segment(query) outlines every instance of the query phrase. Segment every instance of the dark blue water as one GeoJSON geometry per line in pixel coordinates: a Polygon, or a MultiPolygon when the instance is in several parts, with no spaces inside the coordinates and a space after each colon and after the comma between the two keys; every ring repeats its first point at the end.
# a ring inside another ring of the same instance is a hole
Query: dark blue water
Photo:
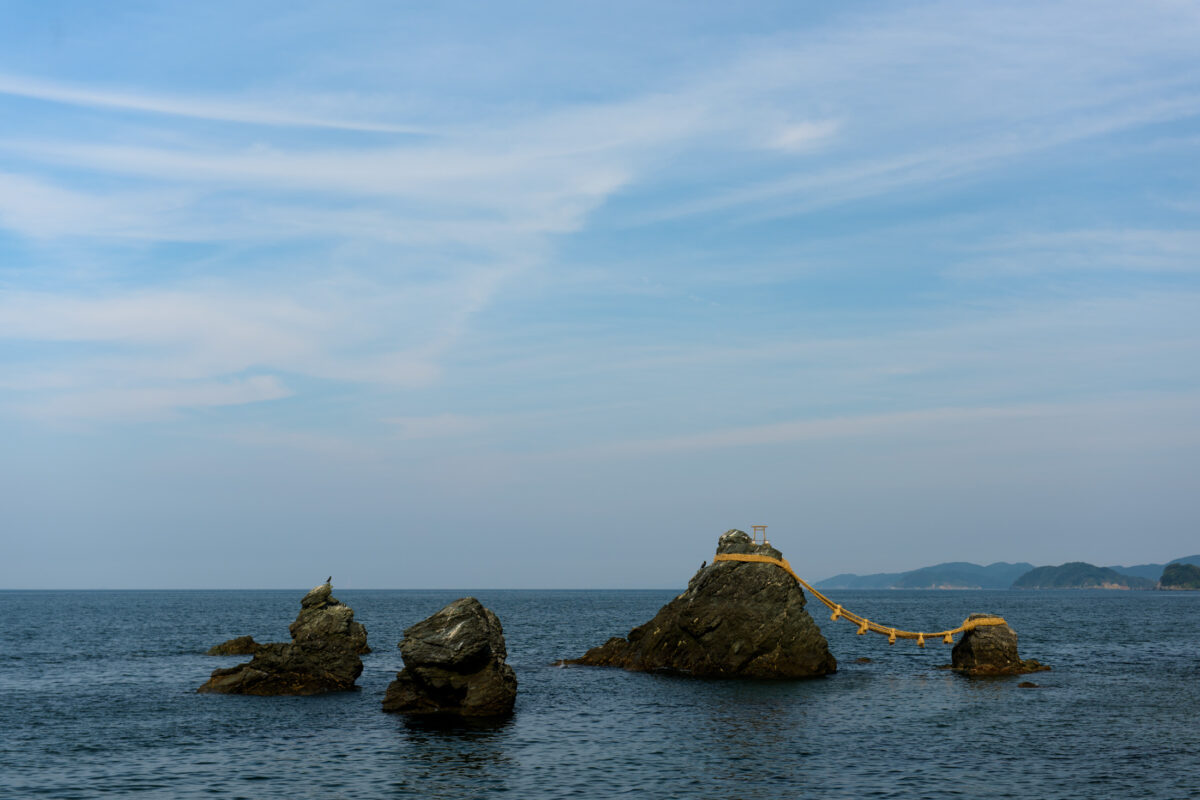
{"type": "Polygon", "coordinates": [[[0,592],[0,797],[440,798],[511,797],[781,798],[842,797],[1198,798],[1200,786],[1200,592],[836,592],[835,599],[870,618],[911,628],[937,629],[955,624],[971,612],[999,612],[1019,631],[1022,655],[1052,664],[1055,671],[1029,676],[1043,688],[1018,689],[1020,679],[972,680],[934,668],[949,661],[949,647],[856,636],[852,624],[830,622],[821,605],[810,605],[841,665],[835,677],[801,682],[712,682],[551,665],[651,617],[673,591],[485,591],[474,594],[501,616],[520,689],[515,716],[505,724],[449,727],[415,723],[379,711],[383,691],[401,665],[397,644],[403,629],[467,592],[336,591],[366,626],[376,652],[365,657],[359,692],[308,698],[266,698],[195,694],[212,669],[246,659],[201,656],[207,647],[237,634],[253,634],[259,641],[284,640],[303,591],[220,592],[0,592]]]}

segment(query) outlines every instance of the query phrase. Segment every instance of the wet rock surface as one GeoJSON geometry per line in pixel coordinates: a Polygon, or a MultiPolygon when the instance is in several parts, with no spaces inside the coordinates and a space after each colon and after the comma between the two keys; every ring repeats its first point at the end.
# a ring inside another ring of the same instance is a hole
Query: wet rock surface
{"type": "Polygon", "coordinates": [[[355,682],[363,668],[360,653],[367,652],[365,627],[353,621],[353,610],[332,597],[330,584],[323,584],[310,591],[301,602],[301,612],[289,628],[294,640],[288,643],[259,644],[252,661],[229,668],[215,670],[208,681],[197,690],[202,693],[247,694],[256,695],[309,695],[356,689],[355,682]]]}
{"type": "MultiPolygon", "coordinates": [[[[818,677],[835,672],[837,665],[822,634],[806,609],[806,596],[792,577],[773,564],[720,561],[702,567],[690,581],[686,590],[660,610],[652,620],[631,630],[625,638],[615,637],[567,664],[620,667],[632,671],[668,672],[708,678],[762,678],[785,679],[818,677]]],[[[748,534],[732,529],[720,537],[716,553],[759,554],[781,559],[780,552],[769,545],[756,545],[748,534]]]]}
{"type": "Polygon", "coordinates": [[[496,615],[472,597],[456,600],[428,618],[406,629],[399,645],[405,666],[388,688],[383,703],[383,711],[417,715],[441,715],[465,717],[492,717],[512,713],[518,683],[512,668],[505,663],[507,653],[501,624],[496,615]]]}
{"type": "MultiPolygon", "coordinates": [[[[1019,675],[1051,669],[1033,659],[1022,660],[1019,656],[1017,646],[1017,634],[1008,624],[977,627],[965,632],[952,650],[952,669],[974,676],[992,676],[1019,675]]],[[[996,615],[988,614],[972,614],[967,621],[996,615]]]]}
{"type": "Polygon", "coordinates": [[[212,647],[207,651],[205,655],[216,656],[241,655],[252,655],[258,652],[263,646],[255,641],[250,635],[233,638],[212,647]]]}

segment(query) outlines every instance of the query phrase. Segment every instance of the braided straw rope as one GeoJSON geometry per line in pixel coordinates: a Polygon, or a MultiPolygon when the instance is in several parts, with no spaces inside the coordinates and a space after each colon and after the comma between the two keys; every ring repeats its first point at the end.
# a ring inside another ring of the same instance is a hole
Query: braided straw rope
{"type": "Polygon", "coordinates": [[[957,628],[936,632],[914,632],[881,625],[844,609],[798,576],[792,569],[786,560],[753,554],[736,554],[728,553],[715,555],[714,562],[729,561],[773,564],[782,568],[805,589],[834,612],[830,616],[831,621],[843,618],[857,625],[859,635],[871,632],[889,636],[889,643],[894,644],[897,639],[915,639],[919,647],[924,647],[926,638],[941,638],[944,643],[949,644],[953,643],[953,636],[978,627],[1008,624],[1003,618],[994,616],[966,620],[957,628]]]}

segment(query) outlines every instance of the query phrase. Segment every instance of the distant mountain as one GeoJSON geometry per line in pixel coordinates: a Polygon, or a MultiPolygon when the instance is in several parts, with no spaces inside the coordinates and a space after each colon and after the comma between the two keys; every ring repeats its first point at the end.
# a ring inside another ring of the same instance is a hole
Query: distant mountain
{"type": "Polygon", "coordinates": [[[903,573],[881,573],[865,575],[860,575],[849,573],[844,573],[813,583],[815,587],[822,589],[885,589],[892,588],[895,581],[899,579],[903,573]]]}
{"type": "Polygon", "coordinates": [[[1032,569],[1032,564],[999,562],[986,566],[965,562],[949,562],[900,573],[881,573],[869,575],[843,574],[831,577],[814,584],[818,589],[1008,589],[1016,578],[1032,569]]]}
{"type": "Polygon", "coordinates": [[[1152,589],[1156,585],[1154,580],[1120,573],[1110,568],[1100,567],[1083,562],[1071,562],[1058,566],[1047,566],[1035,568],[1022,575],[1013,582],[1012,589],[1085,589],[1092,588],[1115,589],[1152,589]]]}
{"type": "MultiPolygon", "coordinates": [[[[844,573],[813,583],[817,589],[952,589],[969,588],[992,589],[1025,588],[1087,588],[1079,586],[1015,586],[1016,581],[1035,569],[1033,565],[1025,562],[1015,563],[999,562],[984,566],[968,562],[948,562],[899,573],[880,573],[864,575],[844,573]]],[[[1071,562],[1088,568],[1114,574],[1093,574],[1092,578],[1098,581],[1088,587],[1101,587],[1107,582],[1115,587],[1140,589],[1151,588],[1159,581],[1167,564],[1144,564],[1132,566],[1097,567],[1083,562],[1071,562]]],[[[1083,572],[1076,570],[1055,578],[1049,577],[1052,573],[1042,573],[1032,579],[1040,583],[1044,580],[1086,580],[1083,572]]],[[[1188,564],[1200,567],[1200,554],[1172,560],[1169,564],[1188,564]]],[[[1057,567],[1041,567],[1040,570],[1061,570],[1071,563],[1057,567]]]]}
{"type": "Polygon", "coordinates": [[[1166,566],[1162,574],[1159,586],[1164,589],[1183,589],[1200,590],[1200,567],[1190,563],[1181,563],[1175,562],[1166,566]]]}
{"type": "MultiPolygon", "coordinates": [[[[1157,581],[1160,577],[1167,564],[1143,564],[1128,567],[1120,566],[1112,566],[1108,568],[1124,575],[1139,577],[1157,581]]],[[[1200,555],[1194,555],[1167,562],[1200,566],[1200,555]]]]}
{"type": "Polygon", "coordinates": [[[1014,580],[1032,568],[1032,564],[999,562],[986,566],[982,566],[967,562],[950,562],[907,572],[895,583],[894,588],[923,589],[932,588],[960,589],[964,588],[979,589],[1008,589],[1014,580]]]}

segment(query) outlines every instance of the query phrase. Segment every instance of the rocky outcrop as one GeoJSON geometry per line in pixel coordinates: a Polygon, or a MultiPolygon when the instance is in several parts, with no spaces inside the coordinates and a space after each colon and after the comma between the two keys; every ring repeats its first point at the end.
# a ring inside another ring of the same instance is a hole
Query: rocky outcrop
{"type": "Polygon", "coordinates": [[[235,637],[212,647],[207,651],[205,655],[216,656],[243,655],[252,655],[258,652],[263,646],[255,641],[250,635],[235,637]]]}
{"type": "Polygon", "coordinates": [[[356,689],[355,682],[363,668],[360,653],[366,652],[366,631],[360,623],[354,622],[352,609],[332,597],[330,584],[326,583],[311,590],[301,602],[301,612],[290,628],[293,638],[292,643],[274,643],[259,645],[251,661],[231,668],[215,670],[208,681],[197,690],[203,693],[267,695],[309,695],[356,689]]]}
{"type": "MultiPolygon", "coordinates": [[[[1018,675],[1051,669],[1032,659],[1022,660],[1018,654],[1016,633],[1008,624],[982,626],[966,631],[952,649],[952,669],[974,676],[991,676],[1018,675]]],[[[996,616],[989,614],[972,614],[967,620],[996,616]]]]}
{"type": "Polygon", "coordinates": [[[496,615],[473,598],[467,597],[451,603],[430,617],[406,629],[399,645],[405,666],[388,688],[383,703],[383,711],[420,715],[450,715],[466,717],[501,716],[512,712],[518,683],[515,674],[505,662],[507,652],[501,624],[496,615]]]}
{"type": "MultiPolygon", "coordinates": [[[[709,678],[763,678],[786,679],[817,677],[835,672],[837,665],[820,630],[806,610],[806,597],[794,579],[775,564],[719,561],[702,567],[691,579],[685,591],[661,609],[652,620],[631,630],[625,638],[615,637],[567,664],[620,667],[634,671],[662,671],[709,678]]],[[[716,553],[759,554],[781,559],[780,552],[769,545],[756,545],[748,534],[732,529],[720,537],[716,553]]]]}
{"type": "Polygon", "coordinates": [[[371,652],[367,644],[367,633],[363,625],[354,620],[354,610],[332,597],[330,584],[326,583],[311,590],[301,601],[301,610],[295,621],[288,627],[294,643],[301,644],[311,641],[335,638],[342,639],[360,655],[371,652]]]}

